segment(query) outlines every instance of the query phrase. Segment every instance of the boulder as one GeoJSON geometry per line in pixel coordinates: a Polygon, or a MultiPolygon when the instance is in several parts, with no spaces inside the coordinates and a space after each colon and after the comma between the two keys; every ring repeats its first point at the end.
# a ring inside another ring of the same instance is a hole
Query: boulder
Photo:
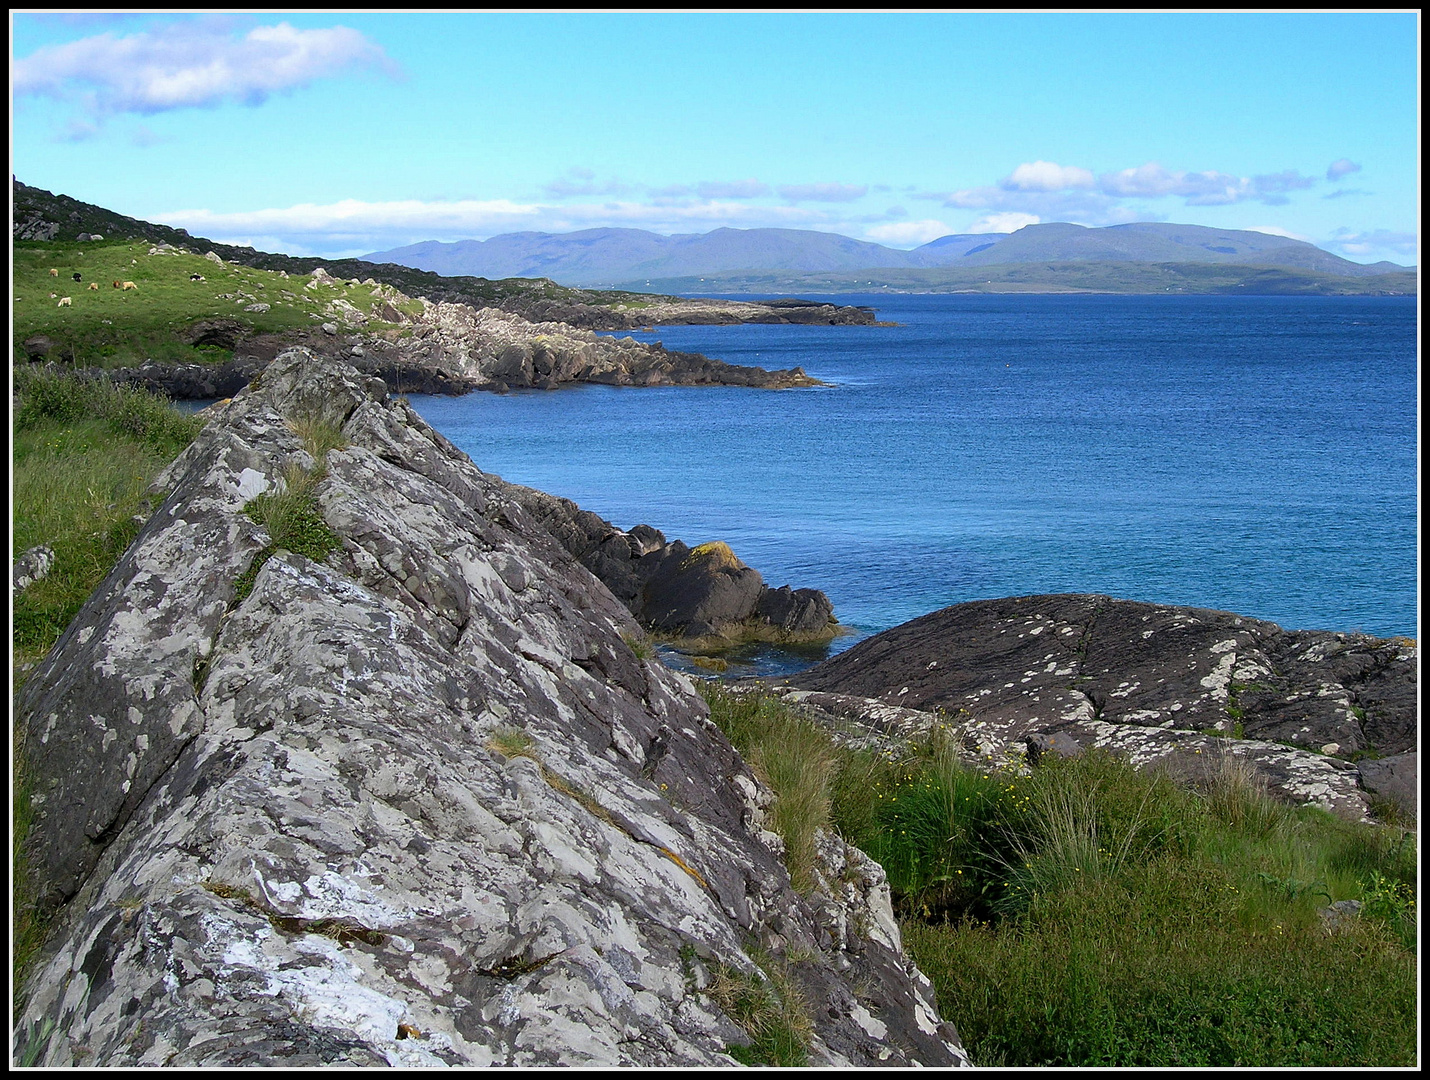
{"type": "Polygon", "coordinates": [[[1418,751],[1412,751],[1378,759],[1362,759],[1358,764],[1361,786],[1367,791],[1395,805],[1401,813],[1413,821],[1418,820],[1418,751]]]}
{"type": "Polygon", "coordinates": [[[1385,784],[1388,798],[1404,802],[1405,784],[1394,777],[1415,762],[1381,767],[1366,758],[1388,754],[1387,762],[1415,749],[1417,651],[1408,639],[1378,639],[1364,635],[1284,630],[1276,624],[1219,611],[1134,602],[1095,595],[1012,597],[955,605],[886,631],[788,681],[796,688],[948,716],[971,751],[985,757],[1004,757],[1015,747],[1032,759],[1045,752],[1073,753],[1086,746],[1104,746],[1136,761],[1196,780],[1227,753],[1246,760],[1282,796],[1364,819],[1375,783],[1385,784]]]}
{"type": "Polygon", "coordinates": [[[719,636],[725,628],[744,623],[753,615],[764,587],[761,574],[738,559],[725,543],[717,541],[690,549],[678,541],[661,552],[645,556],[641,561],[657,560],[644,586],[637,607],[643,621],[657,631],[691,637],[719,636]]]}
{"type": "Polygon", "coordinates": [[[53,929],[43,957],[26,981],[14,1030],[14,1059],[42,1066],[300,1067],[326,1065],[697,1068],[735,1065],[726,1047],[749,1042],[720,989],[746,981],[780,987],[806,1021],[810,1063],[846,1067],[967,1064],[953,1028],[937,1019],[929,985],[902,953],[881,869],[832,835],[821,838],[812,893],[794,892],[766,818],[771,796],[713,725],[689,681],[626,645],[637,629],[628,611],[543,528],[503,482],[480,471],[378,381],[304,350],[291,350],[224,406],[156,483],[165,500],[17,697],[15,725],[34,796],[23,855],[53,929]],[[311,490],[311,506],[336,543],[321,561],[287,550],[244,507],[316,464],[290,422],[317,418],[341,428],[347,445],[329,451],[311,490]]]}
{"type": "Polygon", "coordinates": [[[40,545],[28,549],[15,560],[12,569],[12,594],[20,593],[34,583],[48,576],[54,564],[54,550],[46,545],[40,545]]]}

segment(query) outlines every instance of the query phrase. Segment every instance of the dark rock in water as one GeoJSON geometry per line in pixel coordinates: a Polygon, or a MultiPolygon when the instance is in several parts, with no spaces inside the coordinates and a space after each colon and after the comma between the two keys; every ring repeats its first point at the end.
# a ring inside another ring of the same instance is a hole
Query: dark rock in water
{"type": "Polygon", "coordinates": [[[831,636],[836,626],[831,603],[826,595],[815,589],[769,589],[758,572],[742,563],[724,543],[716,542],[692,549],[679,540],[668,543],[661,532],[643,523],[627,533],[574,503],[533,489],[514,487],[522,504],[576,558],[615,594],[646,628],[677,637],[736,639],[754,630],[805,639],[831,636]]]}
{"type": "Polygon", "coordinates": [[[690,549],[678,541],[660,553],[645,556],[642,561],[659,559],[644,586],[638,608],[650,626],[659,631],[695,637],[719,635],[723,628],[744,622],[754,614],[765,586],[759,572],[741,562],[724,542],[714,542],[690,549]]]}
{"type": "Polygon", "coordinates": [[[806,588],[793,591],[790,586],[783,586],[777,589],[767,589],[761,594],[756,609],[756,614],[781,631],[796,633],[807,633],[820,631],[827,627],[833,616],[832,604],[822,591],[806,588]]]}
{"type": "Polygon", "coordinates": [[[1415,647],[1404,639],[1378,639],[1362,635],[1284,630],[1273,623],[1212,610],[1141,603],[1094,595],[1056,595],[977,601],[947,608],[884,632],[788,681],[803,690],[867,699],[925,713],[938,710],[955,717],[971,744],[1004,754],[1009,746],[1026,747],[1028,756],[1095,745],[1111,747],[1146,765],[1154,761],[1190,779],[1203,774],[1223,752],[1249,758],[1282,794],[1361,816],[1368,805],[1356,766],[1346,758],[1414,750],[1417,713],[1415,647]]]}
{"type": "Polygon", "coordinates": [[[256,384],[214,408],[201,435],[156,482],[167,497],[16,698],[15,723],[34,797],[24,856],[53,929],[44,955],[26,981],[14,1029],[14,1058],[41,1066],[250,1065],[703,1067],[734,1065],[725,1047],[750,1040],[712,991],[717,979],[787,976],[805,1003],[811,1064],[851,1067],[967,1064],[954,1030],[936,1017],[930,985],[903,954],[881,869],[833,835],[820,838],[812,893],[795,893],[765,819],[772,797],[717,730],[690,682],[626,644],[639,631],[627,610],[540,524],[508,484],[482,473],[377,380],[301,349],[276,358],[256,384]],[[339,427],[348,444],[327,452],[310,504],[338,544],[321,562],[287,550],[244,507],[317,466],[291,422],[316,419],[339,427]]]}

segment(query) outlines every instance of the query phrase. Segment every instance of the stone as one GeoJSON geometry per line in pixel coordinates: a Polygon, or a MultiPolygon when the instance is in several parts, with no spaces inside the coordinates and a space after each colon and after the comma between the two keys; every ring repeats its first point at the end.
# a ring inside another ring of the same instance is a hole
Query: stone
{"type": "Polygon", "coordinates": [[[1412,822],[1418,820],[1418,751],[1411,751],[1378,759],[1362,759],[1357,763],[1362,787],[1367,791],[1395,805],[1400,812],[1412,822]]]}
{"type": "Polygon", "coordinates": [[[789,680],[794,688],[946,716],[969,749],[990,760],[1009,760],[1012,748],[1023,747],[1030,762],[1046,751],[1068,754],[1092,746],[1108,748],[1143,766],[1154,765],[1182,778],[1200,783],[1229,756],[1247,763],[1284,799],[1318,805],[1359,821],[1368,819],[1373,785],[1385,784],[1387,798],[1404,805],[1407,789],[1396,770],[1414,771],[1413,759],[1379,769],[1367,756],[1414,750],[1416,649],[1405,639],[1284,630],[1275,624],[1225,612],[1133,602],[1093,594],[1016,597],[955,605],[886,631],[789,680]]]}
{"type": "Polygon", "coordinates": [[[12,594],[22,592],[30,585],[48,576],[54,564],[54,550],[46,545],[39,545],[26,550],[15,560],[12,570],[12,594]]]}
{"type": "Polygon", "coordinates": [[[808,1006],[811,1063],[842,1067],[967,1065],[953,1028],[938,1018],[929,984],[903,954],[881,870],[836,837],[821,837],[813,893],[795,893],[765,820],[772,797],[714,726],[688,679],[632,652],[633,617],[532,515],[504,481],[481,472],[382,384],[347,365],[295,348],[214,413],[196,440],[155,482],[164,502],[18,695],[14,723],[35,794],[24,856],[53,929],[45,954],[25,983],[13,1044],[15,1058],[43,1066],[730,1067],[726,1046],[748,1039],[707,990],[722,969],[761,979],[760,962],[787,971],[808,1006]],[[289,420],[318,417],[340,428],[348,445],[329,451],[311,498],[339,544],[321,563],[284,549],[243,510],[252,494],[312,460],[289,420]]]}

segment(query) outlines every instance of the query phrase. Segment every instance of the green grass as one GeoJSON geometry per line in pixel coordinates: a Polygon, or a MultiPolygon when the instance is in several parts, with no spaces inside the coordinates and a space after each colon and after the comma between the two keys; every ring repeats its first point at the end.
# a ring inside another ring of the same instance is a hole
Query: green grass
{"type": "Polygon", "coordinates": [[[1195,790],[1097,751],[1071,759],[1050,758],[1029,776],[972,771],[937,733],[895,757],[838,748],[774,700],[710,687],[704,691],[715,721],[753,764],[773,754],[811,755],[812,768],[791,775],[758,764],[781,804],[793,790],[801,807],[820,803],[816,785],[824,782],[829,816],[800,814],[801,827],[833,827],[884,865],[909,953],[934,982],[944,1015],[955,1023],[975,1063],[987,1066],[1399,1066],[1415,1064],[1417,861],[1413,834],[1408,830],[1348,822],[1312,807],[1298,808],[1273,800],[1244,763],[1227,753],[1214,780],[1195,790]],[[1362,914],[1329,928],[1319,911],[1343,898],[1362,901],[1362,914]]]}
{"type": "MultiPolygon", "coordinates": [[[[14,244],[13,351],[16,362],[25,362],[22,342],[39,333],[55,342],[51,359],[69,356],[80,367],[130,366],[151,359],[162,362],[211,363],[227,360],[232,354],[219,346],[186,344],[183,331],[199,319],[226,318],[238,320],[254,334],[310,329],[334,318],[323,311],[331,301],[342,299],[374,318],[386,302],[375,287],[341,281],[308,287],[312,275],[282,277],[279,272],[232,264],[219,265],[199,254],[169,253],[149,255],[149,242],[18,242],[14,244]],[[114,289],[115,280],[135,282],[134,290],[114,289]],[[245,311],[253,303],[269,304],[267,312],[245,311]],[[70,306],[58,307],[58,298],[71,297],[70,306]],[[78,271],[84,280],[76,284],[71,277],[78,271]],[[190,281],[191,274],[200,274],[204,281],[190,281]]],[[[373,320],[367,330],[397,332],[397,325],[373,320]]],[[[407,301],[398,306],[409,316],[421,310],[420,301],[407,301]]]]}

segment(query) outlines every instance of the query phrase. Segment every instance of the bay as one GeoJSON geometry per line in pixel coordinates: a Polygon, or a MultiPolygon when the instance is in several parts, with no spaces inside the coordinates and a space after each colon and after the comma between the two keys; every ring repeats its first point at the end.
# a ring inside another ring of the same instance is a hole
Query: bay
{"type": "Polygon", "coordinates": [[[799,367],[834,386],[779,392],[730,387],[616,388],[601,386],[410,399],[420,414],[488,472],[565,497],[625,528],[644,522],[690,544],[723,539],[770,584],[824,589],[839,619],[856,630],[833,649],[951,603],[1001,596],[1074,591],[1227,610],[1297,628],[1415,636],[1418,622],[1417,309],[1415,298],[892,295],[828,297],[874,306],[891,327],[733,326],[662,327],[634,337],[736,363],[773,368],[799,367]]]}

